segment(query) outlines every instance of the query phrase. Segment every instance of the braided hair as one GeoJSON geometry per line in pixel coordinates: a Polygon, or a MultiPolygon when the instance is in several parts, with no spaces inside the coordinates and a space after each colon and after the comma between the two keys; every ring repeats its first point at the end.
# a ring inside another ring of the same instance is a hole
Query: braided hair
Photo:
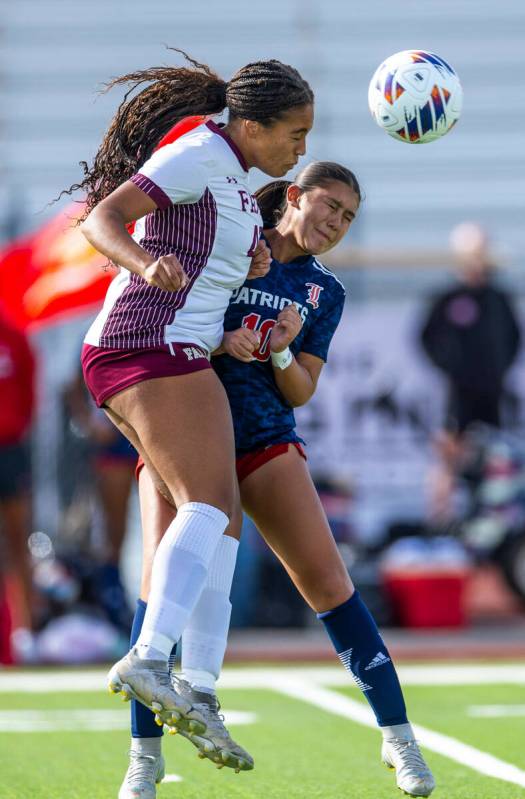
{"type": "Polygon", "coordinates": [[[294,181],[280,180],[273,181],[263,186],[254,193],[257,200],[263,220],[263,228],[271,228],[276,226],[282,218],[287,208],[287,190],[292,185],[296,185],[305,193],[315,188],[322,187],[334,180],[339,181],[349,186],[357,196],[360,203],[362,198],[360,186],[354,172],[337,163],[326,161],[317,161],[309,164],[301,170],[294,181]]]}
{"type": "Polygon", "coordinates": [[[266,126],[273,124],[288,110],[293,107],[312,104],[314,100],[313,91],[296,69],[277,60],[260,61],[248,64],[235,73],[227,86],[226,103],[230,118],[241,118],[256,121],[266,126]]]}
{"type": "Polygon", "coordinates": [[[113,79],[106,85],[105,91],[120,85],[130,85],[113,119],[91,166],[84,161],[80,162],[84,175],[83,180],[64,191],[68,194],[80,189],[88,195],[83,218],[102,200],[122,183],[131,177],[150,156],[160,140],[176,123],[189,116],[200,115],[205,116],[220,113],[227,107],[230,118],[252,119],[266,126],[273,125],[289,108],[313,103],[313,92],[307,83],[295,69],[276,60],[260,61],[249,64],[239,69],[228,83],[218,76],[210,67],[195,60],[179,48],[170,48],[181,54],[190,66],[179,67],[155,67],[130,73],[113,79]],[[133,92],[147,83],[137,94],[133,92]]]}

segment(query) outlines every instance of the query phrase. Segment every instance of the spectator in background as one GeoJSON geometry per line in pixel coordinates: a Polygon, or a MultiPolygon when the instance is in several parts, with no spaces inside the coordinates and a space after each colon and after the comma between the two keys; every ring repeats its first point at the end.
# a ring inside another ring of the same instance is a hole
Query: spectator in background
{"type": "Polygon", "coordinates": [[[450,240],[452,250],[459,267],[459,281],[433,301],[421,334],[423,348],[433,364],[443,372],[448,381],[448,398],[444,430],[438,438],[438,447],[445,469],[436,486],[437,515],[446,510],[452,488],[454,468],[462,452],[462,434],[471,423],[480,422],[498,428],[501,423],[501,405],[504,389],[504,377],[516,358],[520,343],[519,327],[507,293],[494,285],[488,237],[484,229],[475,223],[465,222],[453,229],[450,240]]]}
{"type": "MultiPolygon", "coordinates": [[[[23,650],[29,645],[34,621],[33,592],[30,553],[28,547],[28,538],[31,527],[31,467],[29,437],[34,408],[34,385],[35,367],[33,355],[25,335],[10,324],[0,310],[0,526],[6,553],[6,566],[2,575],[4,601],[0,601],[0,627],[9,628],[9,612],[16,629],[13,641],[23,650]]],[[[4,652],[3,658],[9,661],[9,653],[4,652]]]]}

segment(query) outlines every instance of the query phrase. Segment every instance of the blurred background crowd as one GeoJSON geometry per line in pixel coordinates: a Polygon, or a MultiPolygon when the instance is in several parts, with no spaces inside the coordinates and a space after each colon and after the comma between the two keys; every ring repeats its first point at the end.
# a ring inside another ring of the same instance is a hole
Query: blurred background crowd
{"type": "MultiPolygon", "coordinates": [[[[454,628],[520,618],[525,598],[525,281],[523,275],[525,179],[521,141],[525,112],[517,103],[525,57],[518,33],[525,17],[521,0],[503,0],[496,6],[456,0],[444,16],[441,4],[369,2],[359,9],[340,0],[325,7],[310,0],[272,0],[239,13],[238,4],[205,2],[192,7],[152,0],[146,17],[137,5],[95,0],[71,13],[62,0],[22,0],[7,7],[0,25],[4,52],[0,65],[0,499],[0,662],[85,662],[110,659],[125,651],[140,568],[140,528],[134,477],[136,453],[87,398],[79,366],[80,343],[114,273],[74,228],[75,206],[67,196],[49,203],[82,174],[77,162],[91,158],[119,97],[94,94],[106,79],[133,69],[177,60],[160,42],[180,46],[227,77],[242,63],[272,56],[296,65],[316,90],[316,120],[306,159],[335,159],[355,170],[365,190],[365,202],[346,242],[326,261],[348,288],[346,309],[315,397],[296,414],[318,490],[352,576],[380,623],[411,628],[454,628]],[[464,117],[446,139],[421,147],[396,142],[374,126],[366,106],[367,82],[381,60],[396,50],[423,46],[444,56],[458,70],[465,92],[464,117]]],[[[234,627],[307,627],[314,623],[281,567],[246,518],[232,596],[234,627]]]]}

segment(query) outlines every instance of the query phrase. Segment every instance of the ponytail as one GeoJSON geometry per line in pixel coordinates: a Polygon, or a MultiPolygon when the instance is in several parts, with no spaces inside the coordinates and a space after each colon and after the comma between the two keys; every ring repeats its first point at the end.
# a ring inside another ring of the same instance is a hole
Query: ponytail
{"type": "Polygon", "coordinates": [[[267,229],[275,227],[277,225],[285,211],[287,202],[287,191],[292,182],[284,180],[277,180],[269,183],[258,189],[254,194],[257,200],[263,221],[263,227],[267,229]]]}

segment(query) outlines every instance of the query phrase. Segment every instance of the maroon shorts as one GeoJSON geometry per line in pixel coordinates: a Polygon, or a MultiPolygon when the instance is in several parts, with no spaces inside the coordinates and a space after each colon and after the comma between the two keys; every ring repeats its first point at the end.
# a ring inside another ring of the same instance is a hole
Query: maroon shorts
{"type": "Polygon", "coordinates": [[[290,446],[295,447],[301,456],[306,460],[306,455],[303,448],[299,442],[287,442],[285,443],[279,443],[256,449],[241,456],[236,458],[236,471],[239,484],[247,477],[269,461],[287,452],[290,446]]]}
{"type": "MultiPolygon", "coordinates": [[[[303,448],[299,442],[288,442],[275,444],[262,448],[256,449],[241,456],[236,458],[236,471],[239,484],[247,477],[267,462],[287,452],[290,446],[294,446],[302,457],[306,460],[306,455],[303,448]]],[[[135,476],[138,481],[140,472],[144,465],[143,459],[139,455],[135,471],[135,476]]]]}
{"type": "Polygon", "coordinates": [[[208,354],[202,347],[189,343],[175,343],[154,348],[142,349],[118,349],[98,347],[86,344],[82,348],[81,361],[85,382],[98,407],[102,407],[106,400],[128,387],[150,379],[188,374],[211,367],[208,354]]]}

